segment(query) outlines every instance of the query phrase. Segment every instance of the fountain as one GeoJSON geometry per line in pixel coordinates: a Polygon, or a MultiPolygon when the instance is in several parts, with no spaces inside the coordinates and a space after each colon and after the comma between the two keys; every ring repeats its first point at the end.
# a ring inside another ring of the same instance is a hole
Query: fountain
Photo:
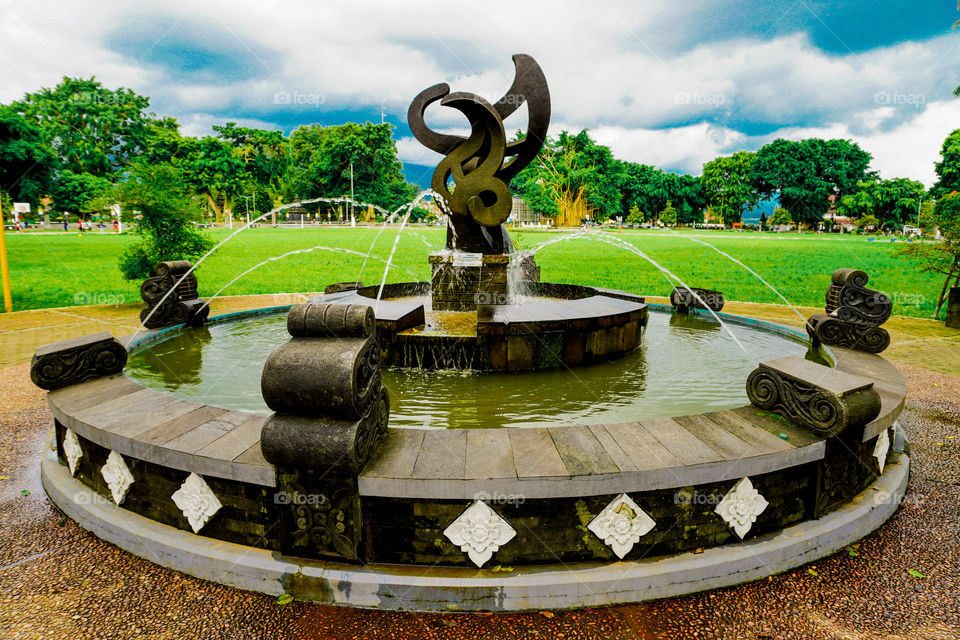
{"type": "Polygon", "coordinates": [[[415,137],[443,156],[431,184],[448,220],[445,249],[430,254],[431,282],[387,282],[400,235],[393,242],[380,283],[364,286],[358,274],[346,274],[307,302],[209,318],[188,264],[161,265],[146,298],[152,309],[166,309],[174,293],[190,310],[189,320],[159,312],[148,328],[120,341],[104,333],[38,348],[30,374],[46,390],[54,420],[51,451],[42,464],[43,485],[54,504],[94,534],[159,564],[240,588],[330,604],[412,610],[515,610],[595,606],[665,597],[762,578],[836,552],[871,532],[894,513],[905,489],[909,466],[897,420],[907,391],[902,375],[882,357],[886,296],[865,288],[866,273],[840,269],[827,296],[826,311],[811,318],[805,332],[723,312],[723,293],[689,286],[638,248],[608,234],[568,234],[542,243],[535,252],[516,252],[504,223],[511,210],[510,179],[536,158],[549,124],[550,101],[544,74],[531,56],[516,55],[514,84],[496,103],[437,84],[415,96],[408,115],[415,137]],[[542,280],[534,255],[560,242],[583,239],[613,245],[659,270],[669,285],[673,306],[651,304],[638,294],[542,280]],[[438,134],[424,124],[425,109],[436,102],[463,112],[472,127],[467,137],[438,134]],[[502,120],[528,104],[527,135],[508,144],[502,120]]]}

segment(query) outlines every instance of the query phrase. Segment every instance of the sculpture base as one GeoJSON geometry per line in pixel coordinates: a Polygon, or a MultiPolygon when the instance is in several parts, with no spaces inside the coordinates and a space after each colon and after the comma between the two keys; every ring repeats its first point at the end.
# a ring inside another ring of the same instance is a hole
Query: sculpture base
{"type": "Polygon", "coordinates": [[[444,311],[476,311],[478,305],[505,305],[511,303],[511,294],[523,293],[515,290],[522,287],[522,282],[539,281],[539,270],[531,255],[511,254],[485,254],[444,251],[430,255],[431,273],[432,309],[444,311]]]}
{"type": "Polygon", "coordinates": [[[824,314],[814,314],[807,320],[806,329],[808,334],[813,339],[814,347],[823,344],[830,346],[837,346],[877,354],[885,350],[890,345],[890,335],[884,328],[866,323],[851,321],[824,314]]]}

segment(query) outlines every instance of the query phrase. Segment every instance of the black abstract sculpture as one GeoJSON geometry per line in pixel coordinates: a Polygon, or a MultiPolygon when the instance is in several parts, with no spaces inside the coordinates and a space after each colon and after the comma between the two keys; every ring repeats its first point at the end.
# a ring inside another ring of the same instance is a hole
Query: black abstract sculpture
{"type": "Polygon", "coordinates": [[[514,249],[503,223],[509,217],[512,205],[508,182],[536,157],[545,139],[550,119],[550,100],[546,79],[533,57],[517,53],[513,58],[516,70],[514,82],[505,95],[493,105],[475,94],[463,92],[450,93],[450,86],[444,83],[432,86],[419,93],[408,108],[408,123],[415,137],[428,148],[446,156],[438,165],[432,177],[431,187],[439,197],[439,205],[450,216],[446,249],[483,254],[510,253],[514,249]],[[427,106],[439,100],[445,106],[456,108],[466,115],[471,125],[471,134],[467,138],[435,132],[425,125],[423,116],[427,106]],[[525,138],[507,144],[503,120],[516,111],[525,101],[528,106],[528,125],[525,138]],[[451,178],[454,184],[452,192],[448,186],[451,178]]]}
{"type": "Polygon", "coordinates": [[[864,271],[844,268],[835,271],[826,294],[825,314],[815,314],[808,319],[806,328],[815,345],[823,344],[865,351],[872,353],[880,353],[888,347],[890,342],[889,333],[880,326],[888,319],[892,311],[892,300],[882,292],[866,288],[869,277],[864,271]]]}
{"type": "Polygon", "coordinates": [[[154,276],[145,280],[141,285],[140,294],[147,306],[140,314],[141,323],[148,329],[152,329],[181,324],[201,327],[209,314],[209,308],[204,300],[198,298],[197,281],[194,273],[190,271],[192,264],[185,260],[159,262],[154,269],[154,276]],[[176,290],[167,295],[172,289],[176,290]]]}

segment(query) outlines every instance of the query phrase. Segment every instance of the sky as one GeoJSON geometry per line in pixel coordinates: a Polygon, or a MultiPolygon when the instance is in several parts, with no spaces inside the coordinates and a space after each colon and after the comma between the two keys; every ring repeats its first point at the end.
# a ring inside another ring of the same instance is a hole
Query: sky
{"type": "MultiPolygon", "coordinates": [[[[550,134],[585,129],[620,158],[699,176],[706,161],[741,150],[754,150],[777,138],[851,138],[874,156],[872,166],[883,178],[908,177],[931,185],[942,142],[960,123],[960,99],[951,94],[959,84],[960,32],[950,28],[960,16],[955,0],[739,1],[685,0],[681,2],[601,1],[366,2],[223,2],[200,0],[65,2],[0,0],[0,104],[56,83],[64,76],[95,77],[109,88],[127,87],[150,97],[152,111],[177,118],[185,135],[210,135],[212,125],[232,121],[249,126],[289,131],[308,123],[387,122],[395,126],[398,152],[410,180],[426,185],[439,156],[418,144],[405,122],[408,103],[421,90],[440,81],[496,101],[513,82],[512,53],[529,53],[539,62],[549,83],[552,105],[550,134]]],[[[435,104],[427,112],[427,124],[439,130],[465,134],[468,122],[458,111],[435,104]]],[[[526,127],[524,106],[504,123],[509,132],[526,127]]]]}

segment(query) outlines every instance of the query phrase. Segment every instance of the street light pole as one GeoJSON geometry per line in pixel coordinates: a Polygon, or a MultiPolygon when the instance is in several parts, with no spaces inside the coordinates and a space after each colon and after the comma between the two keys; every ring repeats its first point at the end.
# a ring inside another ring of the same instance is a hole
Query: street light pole
{"type": "Polygon", "coordinates": [[[240,196],[243,197],[245,201],[246,217],[246,221],[249,226],[250,222],[249,203],[251,197],[252,196],[242,195],[240,196]]]}
{"type": "Polygon", "coordinates": [[[2,286],[5,311],[9,313],[13,311],[9,277],[9,270],[6,247],[4,221],[2,211],[2,200],[0,200],[0,272],[2,272],[2,286]]]}

